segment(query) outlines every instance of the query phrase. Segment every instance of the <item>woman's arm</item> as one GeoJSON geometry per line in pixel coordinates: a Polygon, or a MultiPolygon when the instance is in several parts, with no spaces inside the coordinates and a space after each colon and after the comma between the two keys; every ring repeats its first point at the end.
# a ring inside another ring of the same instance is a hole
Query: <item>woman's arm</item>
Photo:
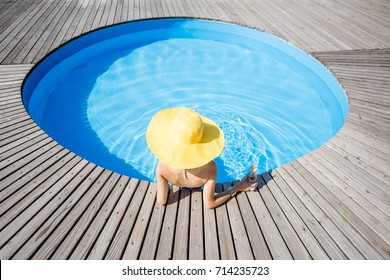
{"type": "Polygon", "coordinates": [[[161,165],[158,163],[156,171],[157,189],[157,202],[162,205],[165,205],[167,201],[169,190],[169,186],[168,181],[167,179],[163,177],[161,170],[161,165]]]}
{"type": "Polygon", "coordinates": [[[216,207],[220,205],[232,197],[236,192],[243,191],[249,191],[249,190],[257,187],[258,183],[249,183],[246,179],[247,176],[237,183],[232,187],[220,193],[216,194],[215,191],[215,185],[216,181],[217,173],[216,165],[214,163],[213,167],[212,174],[209,179],[204,186],[203,195],[203,199],[206,207],[210,209],[216,207]]]}

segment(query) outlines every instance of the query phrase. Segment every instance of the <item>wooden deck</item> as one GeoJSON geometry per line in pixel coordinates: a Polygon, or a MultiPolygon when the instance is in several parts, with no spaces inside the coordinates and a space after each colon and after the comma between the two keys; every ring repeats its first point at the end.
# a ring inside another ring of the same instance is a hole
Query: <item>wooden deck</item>
{"type": "Polygon", "coordinates": [[[0,246],[0,259],[390,259],[390,18],[390,6],[388,0],[331,0],[327,1],[305,0],[277,1],[255,0],[232,1],[228,0],[128,0],[99,1],[85,0],[10,0],[0,2],[0,246]],[[182,16],[215,19],[257,27],[282,38],[313,55],[332,71],[346,90],[350,103],[350,111],[345,125],[333,139],[315,151],[291,163],[262,175],[263,186],[259,192],[242,193],[217,209],[209,210],[203,207],[200,191],[171,190],[167,207],[161,207],[155,203],[155,184],[113,173],[84,160],[59,145],[49,137],[30,119],[21,102],[20,88],[25,75],[34,64],[52,49],[80,34],[101,26],[136,19],[169,16],[182,16]]]}

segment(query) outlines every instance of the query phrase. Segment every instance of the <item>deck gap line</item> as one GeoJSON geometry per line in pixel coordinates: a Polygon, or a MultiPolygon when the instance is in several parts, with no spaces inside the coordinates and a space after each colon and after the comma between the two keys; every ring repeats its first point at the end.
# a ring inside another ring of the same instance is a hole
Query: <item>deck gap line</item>
{"type": "MultiPolygon", "coordinates": [[[[108,221],[107,219],[98,231],[96,237],[92,243],[91,243],[87,252],[86,250],[84,256],[84,260],[87,260],[95,245],[105,226],[108,221]]],[[[118,174],[114,173],[111,173],[110,176],[105,183],[109,182],[108,183],[112,182],[113,187],[112,188],[109,194],[105,200],[105,202],[109,199],[114,191],[116,185],[120,178],[119,178],[118,174]]],[[[120,198],[120,195],[123,193],[124,189],[123,189],[116,199],[112,199],[114,200],[113,206],[114,204],[115,206],[120,198]]],[[[99,213],[104,207],[104,202],[94,216],[95,219],[99,213]]],[[[107,216],[109,217],[111,214],[113,210],[113,208],[112,208],[107,216]]],[[[84,234],[83,237],[79,239],[78,244],[83,240],[84,234]]],[[[77,248],[77,246],[74,247],[74,252],[77,248]]],[[[87,230],[88,232],[89,226],[85,232],[86,234],[87,230]]],[[[92,225],[93,223],[89,224],[92,225]]],[[[70,257],[72,256],[71,254],[70,257]]]]}
{"type": "MultiPolygon", "coordinates": [[[[115,206],[113,206],[113,211],[110,215],[109,218],[110,218],[120,201],[125,192],[127,187],[130,187],[130,182],[132,179],[137,180],[136,184],[134,186],[135,190],[131,193],[131,197],[129,197],[127,202],[126,203],[124,208],[123,213],[115,227],[114,231],[113,229],[112,237],[109,244],[108,243],[105,251],[101,259],[105,259],[112,245],[116,235],[123,221],[126,217],[125,217],[130,206],[136,194],[137,189],[140,187],[141,180],[121,175],[122,178],[127,178],[125,182],[124,183],[125,187],[115,206]]],[[[139,214],[140,208],[135,215],[134,219],[136,220],[139,214]]],[[[129,233],[129,237],[131,233],[131,232],[134,227],[134,225],[133,225],[130,232],[129,233]]],[[[123,248],[121,255],[123,255],[125,248],[123,248]]],[[[146,190],[145,193],[146,195],[146,190]]]]}
{"type": "MultiPolygon", "coordinates": [[[[85,233],[88,231],[89,227],[93,222],[95,218],[98,214],[101,208],[105,203],[109,197],[114,187],[112,187],[111,190],[107,194],[105,198],[102,202],[100,207],[89,221],[88,225],[86,225],[83,231],[80,235],[77,242],[74,244],[72,248],[67,255],[62,257],[63,258],[56,257],[56,259],[69,259],[70,257],[74,252],[78,245],[81,241],[85,233]]],[[[98,177],[97,177],[96,181],[100,180],[101,184],[100,190],[99,190],[91,201],[85,209],[89,209],[98,197],[100,197],[104,187],[105,183],[108,182],[111,177],[113,173],[110,171],[106,171],[104,168],[98,177]],[[110,174],[105,174],[108,173],[110,174]]],[[[85,210],[79,217],[77,221],[73,224],[68,233],[62,240],[61,242],[53,252],[50,257],[50,259],[54,259],[53,258],[57,253],[57,252],[67,238],[69,233],[73,231],[75,227],[84,216],[85,212],[85,210]]]]}
{"type": "MultiPolygon", "coordinates": [[[[60,227],[61,227],[62,222],[66,220],[72,213],[71,213],[74,208],[78,206],[79,203],[85,196],[94,186],[94,184],[99,178],[102,174],[104,170],[102,168],[99,172],[98,169],[99,167],[95,165],[88,176],[86,176],[83,182],[90,178],[88,178],[93,172],[97,172],[96,178],[91,181],[90,186],[86,192],[80,197],[79,201],[77,201],[69,212],[65,215],[61,221],[47,238],[40,246],[38,250],[32,255],[32,259],[35,257],[36,253],[40,251],[40,249],[44,246],[48,239],[54,235],[56,230],[60,227]]],[[[76,223],[80,220],[83,214],[80,214],[77,219],[72,222],[73,224],[67,229],[65,234],[61,239],[55,246],[55,248],[54,248],[46,259],[51,259],[54,254],[64,241],[67,235],[72,229],[76,223]]],[[[96,191],[96,192],[92,199],[87,203],[85,208],[88,208],[96,197],[100,191],[96,191]]]]}
{"type": "MultiPolygon", "coordinates": [[[[64,189],[68,187],[70,182],[78,175],[78,171],[76,173],[71,175],[67,180],[63,188],[57,190],[57,192],[53,194],[50,198],[48,198],[46,202],[42,203],[42,204],[38,210],[27,220],[23,224],[13,235],[10,240],[24,230],[26,230],[25,228],[35,219],[40,216],[47,206],[51,204],[52,201],[54,201],[64,189]]],[[[29,233],[29,238],[28,238],[22,242],[22,243],[8,259],[12,259],[18,252],[30,239],[40,228],[42,225],[39,226],[34,229],[34,230],[29,233]]],[[[72,170],[78,167],[77,166],[76,164],[71,170],[70,168],[66,174],[71,174],[72,170]]],[[[40,195],[38,199],[39,199],[51,189],[52,188],[50,188],[40,195]]],[[[61,199],[61,201],[59,205],[60,208],[63,203],[64,203],[66,199],[61,199]]],[[[24,214],[27,210],[27,208],[26,207],[23,211],[24,214]]],[[[54,213],[52,213],[48,215],[50,216],[54,213]]],[[[35,204],[31,203],[30,206],[35,204]]],[[[47,218],[47,216],[45,220],[46,222],[47,218]]],[[[6,243],[3,247],[7,245],[6,243]]],[[[54,187],[54,185],[51,186],[54,187]]]]}
{"type": "MultiPolygon", "coordinates": [[[[87,173],[83,174],[83,179],[75,185],[72,191],[68,195],[65,199],[62,199],[62,203],[57,206],[56,210],[46,217],[45,221],[42,222],[41,225],[35,232],[28,240],[30,240],[49,220],[55,215],[57,211],[62,210],[62,212],[57,215],[51,224],[55,223],[55,226],[49,229],[50,232],[38,246],[30,253],[29,260],[31,260],[34,256],[45,243],[61,225],[61,224],[70,214],[79,201],[88,193],[90,187],[85,187],[85,189],[78,199],[71,208],[60,209],[64,206],[63,205],[68,204],[73,202],[75,200],[69,201],[75,193],[79,192],[79,187],[86,182],[88,178],[96,169],[96,165],[92,165],[88,167],[89,163],[86,163],[74,176],[69,182],[70,185],[74,179],[75,180],[86,168],[91,168],[87,173]],[[58,216],[61,216],[64,211],[68,212],[62,216],[58,221],[58,216]]],[[[21,249],[24,245],[20,247],[21,249]]],[[[17,254],[16,252],[14,256],[17,254]]]]}
{"type": "MultiPolygon", "coordinates": [[[[86,260],[90,259],[92,251],[93,251],[102,233],[110,221],[110,218],[114,212],[114,211],[119,203],[126,190],[127,185],[129,182],[130,178],[127,178],[126,183],[122,184],[124,185],[120,193],[117,198],[117,199],[114,200],[114,202],[109,210],[109,213],[107,214],[107,218],[99,231],[99,233],[91,245],[88,254],[86,254],[85,258],[86,260]]],[[[120,182],[122,178],[126,178],[124,176],[117,173],[113,173],[117,176],[114,183],[112,184],[115,186],[120,182]]],[[[110,237],[112,237],[108,245],[106,246],[105,251],[102,255],[102,259],[104,259],[104,257],[107,252],[112,241],[112,239],[115,235],[115,233],[110,237]]],[[[117,228],[118,227],[113,231],[116,232],[117,228]]],[[[138,180],[137,184],[137,186],[139,182],[138,180]]]]}
{"type": "MultiPolygon", "coordinates": [[[[130,241],[131,241],[131,237],[134,232],[134,228],[136,227],[137,223],[142,207],[146,201],[147,193],[147,192],[151,191],[148,189],[151,188],[153,183],[149,181],[149,183],[145,189],[145,194],[141,202],[140,203],[139,210],[136,218],[131,230],[129,233],[127,240],[124,245],[124,248],[122,253],[119,259],[123,259],[126,252],[126,250],[130,241]]],[[[151,207],[151,210],[147,218],[145,229],[145,233],[149,227],[152,218],[154,206],[156,202],[156,197],[155,195],[153,203],[153,207],[151,207]]],[[[139,260],[146,237],[146,234],[144,234],[140,243],[140,245],[139,249],[135,258],[137,260],[139,260]]]]}

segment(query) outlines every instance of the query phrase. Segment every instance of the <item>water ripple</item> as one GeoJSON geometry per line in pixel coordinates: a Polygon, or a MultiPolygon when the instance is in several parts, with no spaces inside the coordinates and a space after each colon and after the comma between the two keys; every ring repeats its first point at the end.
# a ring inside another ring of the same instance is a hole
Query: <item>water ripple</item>
{"type": "Polygon", "coordinates": [[[323,87],[315,84],[319,78],[313,74],[305,72],[301,65],[289,66],[290,57],[273,57],[256,45],[252,50],[245,47],[219,42],[203,40],[170,39],[153,43],[136,49],[112,63],[108,70],[99,76],[93,89],[88,98],[88,109],[87,114],[90,125],[104,145],[115,155],[153,181],[156,161],[146,144],[145,135],[148,123],[154,114],[163,108],[184,106],[192,108],[213,120],[221,127],[225,135],[225,147],[221,155],[217,160],[220,181],[239,179],[247,173],[250,166],[256,163],[259,167],[259,172],[264,172],[295,159],[325,142],[333,135],[332,126],[332,117],[319,94],[323,87]]]}

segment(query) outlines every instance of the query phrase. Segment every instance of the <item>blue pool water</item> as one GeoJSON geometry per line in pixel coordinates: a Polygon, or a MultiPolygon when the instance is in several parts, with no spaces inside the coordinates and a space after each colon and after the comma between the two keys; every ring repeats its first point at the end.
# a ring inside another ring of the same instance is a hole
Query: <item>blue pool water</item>
{"type": "Polygon", "coordinates": [[[69,42],[51,53],[32,70],[23,85],[23,101],[30,115],[50,136],[62,145],[86,159],[106,168],[129,176],[153,181],[156,162],[155,158],[147,146],[145,136],[147,125],[155,113],[164,108],[173,107],[190,107],[216,122],[222,129],[225,135],[225,147],[220,157],[216,159],[218,167],[218,182],[232,181],[246,175],[251,164],[258,163],[260,173],[290,162],[322,145],[334,136],[344,123],[348,109],[348,103],[344,92],[334,77],[318,61],[291,45],[271,35],[254,29],[220,22],[185,19],[158,19],[125,23],[94,31],[69,42]]]}

